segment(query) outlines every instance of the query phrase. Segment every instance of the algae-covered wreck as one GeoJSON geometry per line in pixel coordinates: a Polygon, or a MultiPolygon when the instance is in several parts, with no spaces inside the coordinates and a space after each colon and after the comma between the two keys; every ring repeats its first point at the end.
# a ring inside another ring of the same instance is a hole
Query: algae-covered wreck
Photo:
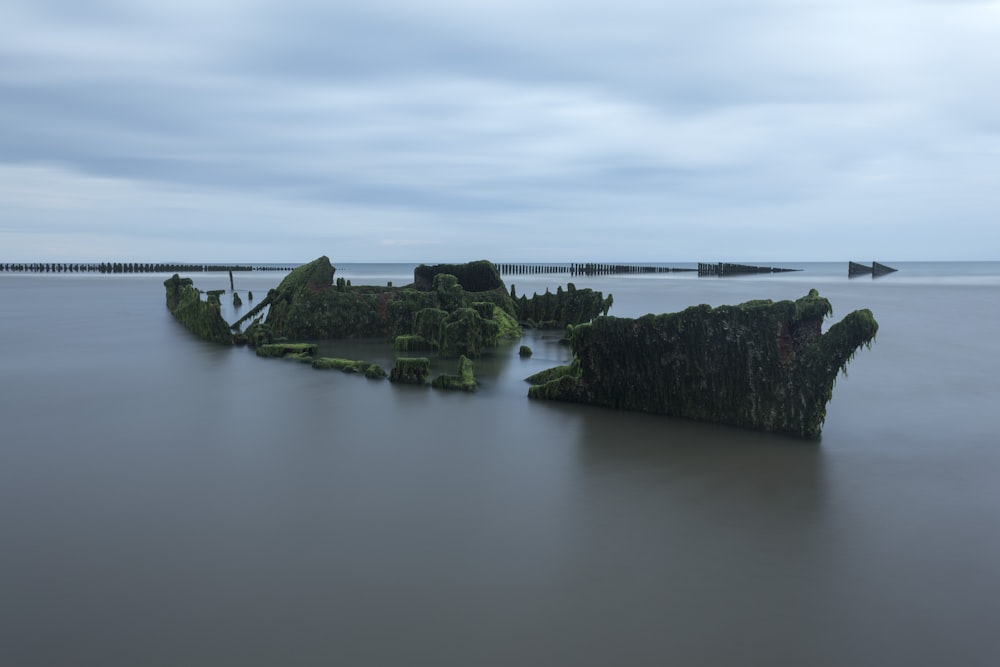
{"type": "Polygon", "coordinates": [[[797,301],[751,301],[738,306],[696,306],[677,313],[630,318],[601,317],[572,329],[570,339],[575,358],[572,363],[531,376],[528,396],[670,415],[804,437],[819,437],[836,377],[861,346],[870,346],[879,328],[870,310],[853,311],[824,334],[820,331],[824,318],[832,312],[831,304],[814,290],[797,301]]]}
{"type": "Polygon", "coordinates": [[[278,356],[312,364],[314,368],[363,373],[368,377],[389,377],[393,382],[428,384],[429,356],[459,360],[457,375],[443,375],[430,382],[435,388],[471,391],[475,388],[471,362],[504,339],[520,338],[523,325],[550,329],[585,322],[610,309],[611,298],[589,289],[562,291],[518,299],[508,293],[496,267],[485,259],[464,264],[420,265],[414,271],[414,283],[403,287],[355,286],[341,278],[334,280],[336,270],[325,255],[293,270],[248,313],[229,326],[222,318],[218,293],[210,293],[204,302],[190,280],[176,275],[166,281],[168,307],[180,323],[205,340],[227,344],[248,342],[260,356],[278,356]],[[344,339],[351,338],[382,338],[402,355],[391,373],[357,360],[314,358],[315,348],[289,347],[290,342],[344,339]]]}
{"type": "Polygon", "coordinates": [[[209,342],[232,345],[234,339],[229,326],[221,316],[221,304],[217,293],[210,293],[206,301],[202,301],[199,290],[193,286],[193,281],[189,278],[180,278],[179,274],[175,274],[165,281],[167,307],[176,320],[197,336],[209,342]]]}
{"type": "Polygon", "coordinates": [[[522,317],[521,309],[534,307],[536,298],[552,305],[539,311],[560,316],[559,326],[587,322],[610,307],[610,299],[590,289],[561,293],[558,303],[545,295],[528,300],[513,300],[494,265],[485,260],[458,265],[419,265],[414,272],[414,283],[403,287],[355,286],[341,278],[334,281],[335,270],[327,257],[323,256],[294,270],[254,308],[232,325],[236,330],[250,320],[244,335],[251,346],[283,340],[322,340],[352,338],[385,338],[400,352],[431,352],[442,358],[478,357],[502,339],[521,337],[521,322],[532,323],[531,318],[522,317]]]}
{"type": "Polygon", "coordinates": [[[250,311],[230,326],[221,317],[217,294],[202,303],[190,280],[174,276],[165,282],[168,307],[179,321],[203,339],[221,343],[247,342],[262,356],[280,356],[310,363],[317,369],[335,369],[398,382],[472,391],[476,386],[472,361],[505,338],[520,338],[523,326],[566,329],[575,357],[574,362],[531,376],[528,396],[662,414],[805,437],[819,436],[836,377],[862,345],[870,345],[879,327],[869,310],[854,311],[823,334],[820,329],[832,306],[814,290],[798,301],[753,301],[737,306],[695,306],[678,313],[630,318],[608,317],[613,297],[572,286],[528,298],[507,290],[495,266],[488,261],[416,267],[413,283],[403,287],[353,286],[342,278],[334,281],[335,269],[325,256],[294,269],[250,311]],[[345,338],[383,338],[399,355],[390,374],[363,361],[315,357],[316,345],[295,342],[345,338]],[[430,356],[459,360],[458,373],[429,380],[430,356]]]}

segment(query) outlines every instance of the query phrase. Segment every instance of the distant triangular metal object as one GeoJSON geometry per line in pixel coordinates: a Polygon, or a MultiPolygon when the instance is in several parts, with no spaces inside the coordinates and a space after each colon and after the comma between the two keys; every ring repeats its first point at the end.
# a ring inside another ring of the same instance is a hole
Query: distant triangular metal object
{"type": "Polygon", "coordinates": [[[873,275],[873,266],[871,266],[851,261],[849,264],[849,277],[860,275],[873,275]]]}
{"type": "Polygon", "coordinates": [[[871,271],[873,276],[880,276],[897,271],[897,269],[881,264],[877,262],[873,262],[871,271]]]}

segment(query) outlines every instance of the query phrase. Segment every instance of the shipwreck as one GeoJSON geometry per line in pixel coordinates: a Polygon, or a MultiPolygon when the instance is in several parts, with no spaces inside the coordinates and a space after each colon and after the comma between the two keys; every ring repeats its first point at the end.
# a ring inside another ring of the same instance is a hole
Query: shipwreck
{"type": "MultiPolygon", "coordinates": [[[[628,318],[608,316],[614,298],[590,289],[577,289],[572,283],[541,295],[518,296],[513,285],[507,290],[496,266],[485,260],[463,264],[421,265],[414,270],[414,283],[402,287],[356,286],[340,277],[326,256],[295,268],[250,311],[230,325],[221,317],[219,293],[211,291],[204,302],[190,280],[176,275],[165,281],[167,307],[179,322],[205,341],[249,344],[262,357],[279,357],[374,378],[388,377],[393,382],[475,391],[473,361],[504,339],[520,339],[525,326],[564,330],[575,360],[529,377],[528,397],[571,402],[667,415],[810,438],[819,437],[836,377],[862,346],[870,346],[879,328],[870,310],[853,311],[823,334],[822,321],[832,312],[831,304],[814,290],[796,301],[752,301],[736,306],[695,306],[677,313],[628,318]],[[346,338],[382,338],[398,353],[390,373],[365,361],[317,357],[315,341],[346,338]],[[430,379],[430,357],[458,360],[458,373],[430,379]]],[[[521,345],[520,356],[530,356],[530,350],[521,345]]]]}
{"type": "Polygon", "coordinates": [[[814,290],[798,301],[752,301],[736,306],[695,306],[677,313],[628,318],[600,317],[590,323],[573,327],[569,337],[575,358],[571,364],[550,369],[529,378],[531,398],[569,401],[621,409],[648,412],[810,438],[819,437],[836,377],[861,346],[871,346],[879,325],[869,310],[856,310],[821,334],[822,320],[833,311],[829,302],[814,290]]]}
{"type": "Polygon", "coordinates": [[[204,301],[190,279],[175,275],[165,281],[167,307],[178,321],[201,339],[220,344],[250,344],[261,357],[279,357],[310,364],[316,369],[334,369],[407,384],[429,384],[435,388],[474,391],[473,361],[505,339],[520,339],[524,327],[561,329],[590,320],[609,311],[613,299],[591,289],[577,289],[572,285],[539,295],[517,297],[512,285],[509,293],[495,265],[485,260],[459,264],[419,265],[414,271],[414,282],[403,287],[355,286],[342,278],[335,279],[335,268],[326,255],[292,270],[275,289],[236,322],[227,325],[221,314],[220,290],[210,291],[204,301]],[[400,354],[390,372],[360,360],[317,357],[315,341],[351,338],[382,338],[400,354]],[[458,373],[430,379],[430,356],[458,361],[458,373]]]}

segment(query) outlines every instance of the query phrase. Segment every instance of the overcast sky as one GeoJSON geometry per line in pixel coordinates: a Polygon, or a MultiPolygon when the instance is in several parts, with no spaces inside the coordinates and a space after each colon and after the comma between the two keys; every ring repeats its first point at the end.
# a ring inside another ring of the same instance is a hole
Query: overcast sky
{"type": "Polygon", "coordinates": [[[327,0],[1,0],[0,5],[0,261],[307,261],[324,253],[337,261],[688,261],[1000,259],[1000,3],[950,0],[467,0],[327,0]]]}

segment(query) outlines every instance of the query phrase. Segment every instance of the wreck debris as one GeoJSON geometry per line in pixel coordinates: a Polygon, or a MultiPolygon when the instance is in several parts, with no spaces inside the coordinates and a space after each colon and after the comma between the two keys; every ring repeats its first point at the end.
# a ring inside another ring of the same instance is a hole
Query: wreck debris
{"type": "Polygon", "coordinates": [[[459,390],[469,392],[474,392],[477,388],[477,383],[474,376],[474,367],[472,361],[462,354],[459,358],[457,375],[441,374],[432,381],[432,387],[437,389],[452,390],[459,390]]]}
{"type": "Polygon", "coordinates": [[[560,328],[587,321],[608,310],[614,300],[590,289],[577,290],[570,282],[566,290],[514,300],[507,291],[496,267],[485,259],[467,264],[421,265],[414,270],[414,283],[404,287],[352,286],[349,280],[334,279],[335,269],[325,255],[290,272],[274,290],[230,326],[238,333],[246,322],[251,322],[240,337],[253,346],[286,340],[324,340],[350,338],[386,338],[401,352],[432,352],[443,358],[478,357],[505,338],[520,338],[522,322],[539,328],[560,328]]]}
{"type": "Polygon", "coordinates": [[[613,296],[609,295],[605,300],[602,293],[588,288],[578,290],[573,283],[568,283],[565,290],[560,286],[554,294],[548,290],[542,295],[534,294],[530,300],[523,295],[514,302],[517,307],[517,320],[532,328],[545,329],[564,329],[568,326],[588,322],[599,315],[606,315],[613,304],[613,296]]]}
{"type": "Polygon", "coordinates": [[[498,268],[485,259],[461,264],[418,265],[414,271],[414,288],[423,291],[435,290],[434,283],[436,276],[444,274],[454,276],[457,282],[466,290],[472,292],[484,292],[504,288],[498,268]]]}
{"type": "Polygon", "coordinates": [[[233,344],[233,337],[229,327],[221,315],[219,298],[217,294],[210,293],[206,301],[201,300],[200,293],[193,285],[191,278],[181,278],[176,273],[170,278],[164,281],[166,292],[166,305],[176,320],[197,336],[203,340],[228,345],[233,344]]]}
{"type": "Polygon", "coordinates": [[[736,306],[695,306],[677,313],[629,318],[603,317],[571,329],[571,342],[575,358],[573,363],[532,376],[529,397],[576,402],[669,415],[809,438],[819,437],[836,377],[861,346],[870,346],[879,328],[870,310],[856,310],[821,335],[822,320],[831,313],[831,304],[814,290],[798,301],[752,301],[736,306]]]}
{"type": "Polygon", "coordinates": [[[232,325],[237,329],[245,322],[255,320],[246,330],[247,341],[253,346],[281,340],[322,340],[352,338],[381,338],[389,340],[401,352],[426,351],[448,358],[481,356],[486,349],[496,346],[500,339],[520,337],[521,332],[516,319],[516,309],[493,265],[484,261],[463,265],[419,266],[415,272],[415,284],[404,287],[353,286],[346,280],[333,281],[335,270],[325,255],[293,271],[249,312],[232,325]],[[474,287],[487,289],[473,290],[455,275],[444,270],[457,272],[474,287]],[[260,320],[266,307],[266,319],[260,320]]]}
{"type": "Polygon", "coordinates": [[[256,355],[261,357],[290,359],[303,362],[312,363],[314,355],[318,346],[314,343],[271,343],[257,346],[255,350],[256,355]]]}
{"type": "Polygon", "coordinates": [[[334,369],[350,374],[362,374],[371,379],[385,379],[386,373],[378,364],[371,364],[362,360],[356,360],[328,357],[318,357],[312,361],[312,368],[320,370],[327,370],[334,369]]]}
{"type": "Polygon", "coordinates": [[[389,375],[390,382],[407,384],[426,385],[430,374],[430,360],[426,357],[413,358],[407,357],[399,357],[395,361],[389,375]]]}

